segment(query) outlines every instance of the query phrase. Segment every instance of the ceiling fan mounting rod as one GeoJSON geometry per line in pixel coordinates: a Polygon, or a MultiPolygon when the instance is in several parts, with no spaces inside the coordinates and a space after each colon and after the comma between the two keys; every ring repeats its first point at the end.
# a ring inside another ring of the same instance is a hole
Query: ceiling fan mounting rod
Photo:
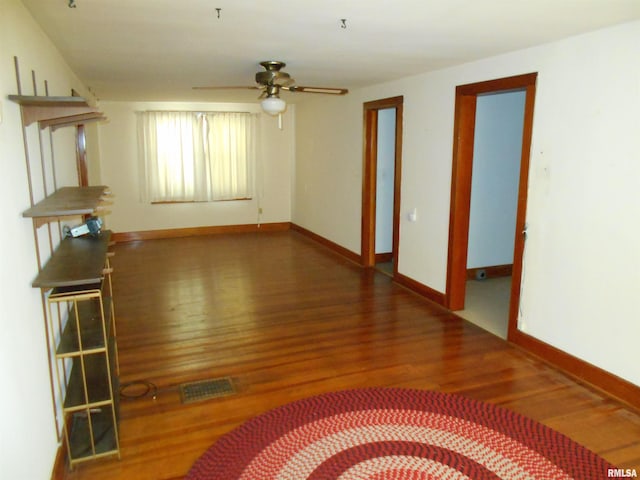
{"type": "Polygon", "coordinates": [[[266,86],[266,90],[267,98],[272,97],[278,97],[279,95],[280,86],[278,85],[272,84],[274,85],[268,85],[266,86]]]}
{"type": "Polygon", "coordinates": [[[275,61],[271,60],[273,61],[264,61],[260,62],[260,65],[264,67],[267,71],[274,71],[276,72],[280,70],[285,67],[286,67],[286,63],[285,63],[281,61],[275,61]]]}

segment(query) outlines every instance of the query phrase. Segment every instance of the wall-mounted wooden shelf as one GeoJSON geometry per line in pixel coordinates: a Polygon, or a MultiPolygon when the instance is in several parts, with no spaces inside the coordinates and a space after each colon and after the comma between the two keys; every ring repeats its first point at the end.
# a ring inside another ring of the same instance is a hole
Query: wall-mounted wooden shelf
{"type": "Polygon", "coordinates": [[[40,96],[8,95],[9,99],[21,105],[22,109],[24,126],[28,126],[37,121],[40,123],[40,128],[45,128],[52,125],[58,127],[70,125],[74,125],[88,121],[92,121],[104,119],[104,115],[94,107],[90,106],[84,98],[72,96],[65,97],[57,96],[40,96]],[[79,119],[71,120],[73,116],[80,116],[79,119]]]}
{"type": "Polygon", "coordinates": [[[55,192],[24,212],[22,217],[33,218],[43,218],[80,215],[85,215],[94,213],[103,202],[105,196],[109,195],[108,187],[104,186],[93,186],[91,187],[63,187],[55,192]]]}
{"type": "Polygon", "coordinates": [[[68,237],[63,239],[58,247],[44,266],[32,284],[32,287],[46,289],[59,287],[92,284],[101,282],[104,275],[105,262],[111,231],[102,231],[98,236],[68,237]]]}

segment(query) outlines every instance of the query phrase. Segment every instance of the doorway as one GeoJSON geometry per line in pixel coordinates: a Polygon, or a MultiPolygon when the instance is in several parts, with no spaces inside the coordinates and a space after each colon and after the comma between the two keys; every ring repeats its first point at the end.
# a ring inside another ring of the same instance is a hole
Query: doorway
{"type": "Polygon", "coordinates": [[[524,107],[518,181],[515,210],[515,228],[513,232],[513,258],[509,291],[508,322],[506,337],[510,339],[517,328],[517,316],[519,304],[522,268],[522,258],[524,249],[526,208],[529,161],[535,92],[536,73],[459,86],[456,89],[453,166],[447,283],[446,306],[453,311],[464,309],[468,273],[469,239],[472,179],[476,117],[479,96],[501,92],[524,91],[524,107]]]}
{"type": "Polygon", "coordinates": [[[401,171],[403,97],[399,96],[363,103],[364,143],[363,200],[362,205],[362,262],[365,267],[380,267],[381,271],[393,277],[397,274],[397,261],[398,253],[401,171]]]}

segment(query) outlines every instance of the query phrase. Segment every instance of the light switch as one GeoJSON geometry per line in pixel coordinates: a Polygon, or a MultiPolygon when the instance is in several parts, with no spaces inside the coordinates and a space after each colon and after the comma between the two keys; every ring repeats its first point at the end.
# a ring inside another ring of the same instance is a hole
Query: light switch
{"type": "Polygon", "coordinates": [[[417,208],[414,207],[413,210],[410,211],[408,215],[408,220],[411,222],[416,222],[417,220],[417,208]]]}

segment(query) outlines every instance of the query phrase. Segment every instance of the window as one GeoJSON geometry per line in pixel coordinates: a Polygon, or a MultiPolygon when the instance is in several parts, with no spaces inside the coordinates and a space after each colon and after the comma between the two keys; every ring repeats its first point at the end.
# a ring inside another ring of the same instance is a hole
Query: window
{"type": "Polygon", "coordinates": [[[159,112],[139,112],[138,122],[141,165],[141,187],[143,200],[153,202],[177,202],[230,200],[251,198],[253,186],[254,144],[256,115],[248,113],[220,112],[159,112]]]}

